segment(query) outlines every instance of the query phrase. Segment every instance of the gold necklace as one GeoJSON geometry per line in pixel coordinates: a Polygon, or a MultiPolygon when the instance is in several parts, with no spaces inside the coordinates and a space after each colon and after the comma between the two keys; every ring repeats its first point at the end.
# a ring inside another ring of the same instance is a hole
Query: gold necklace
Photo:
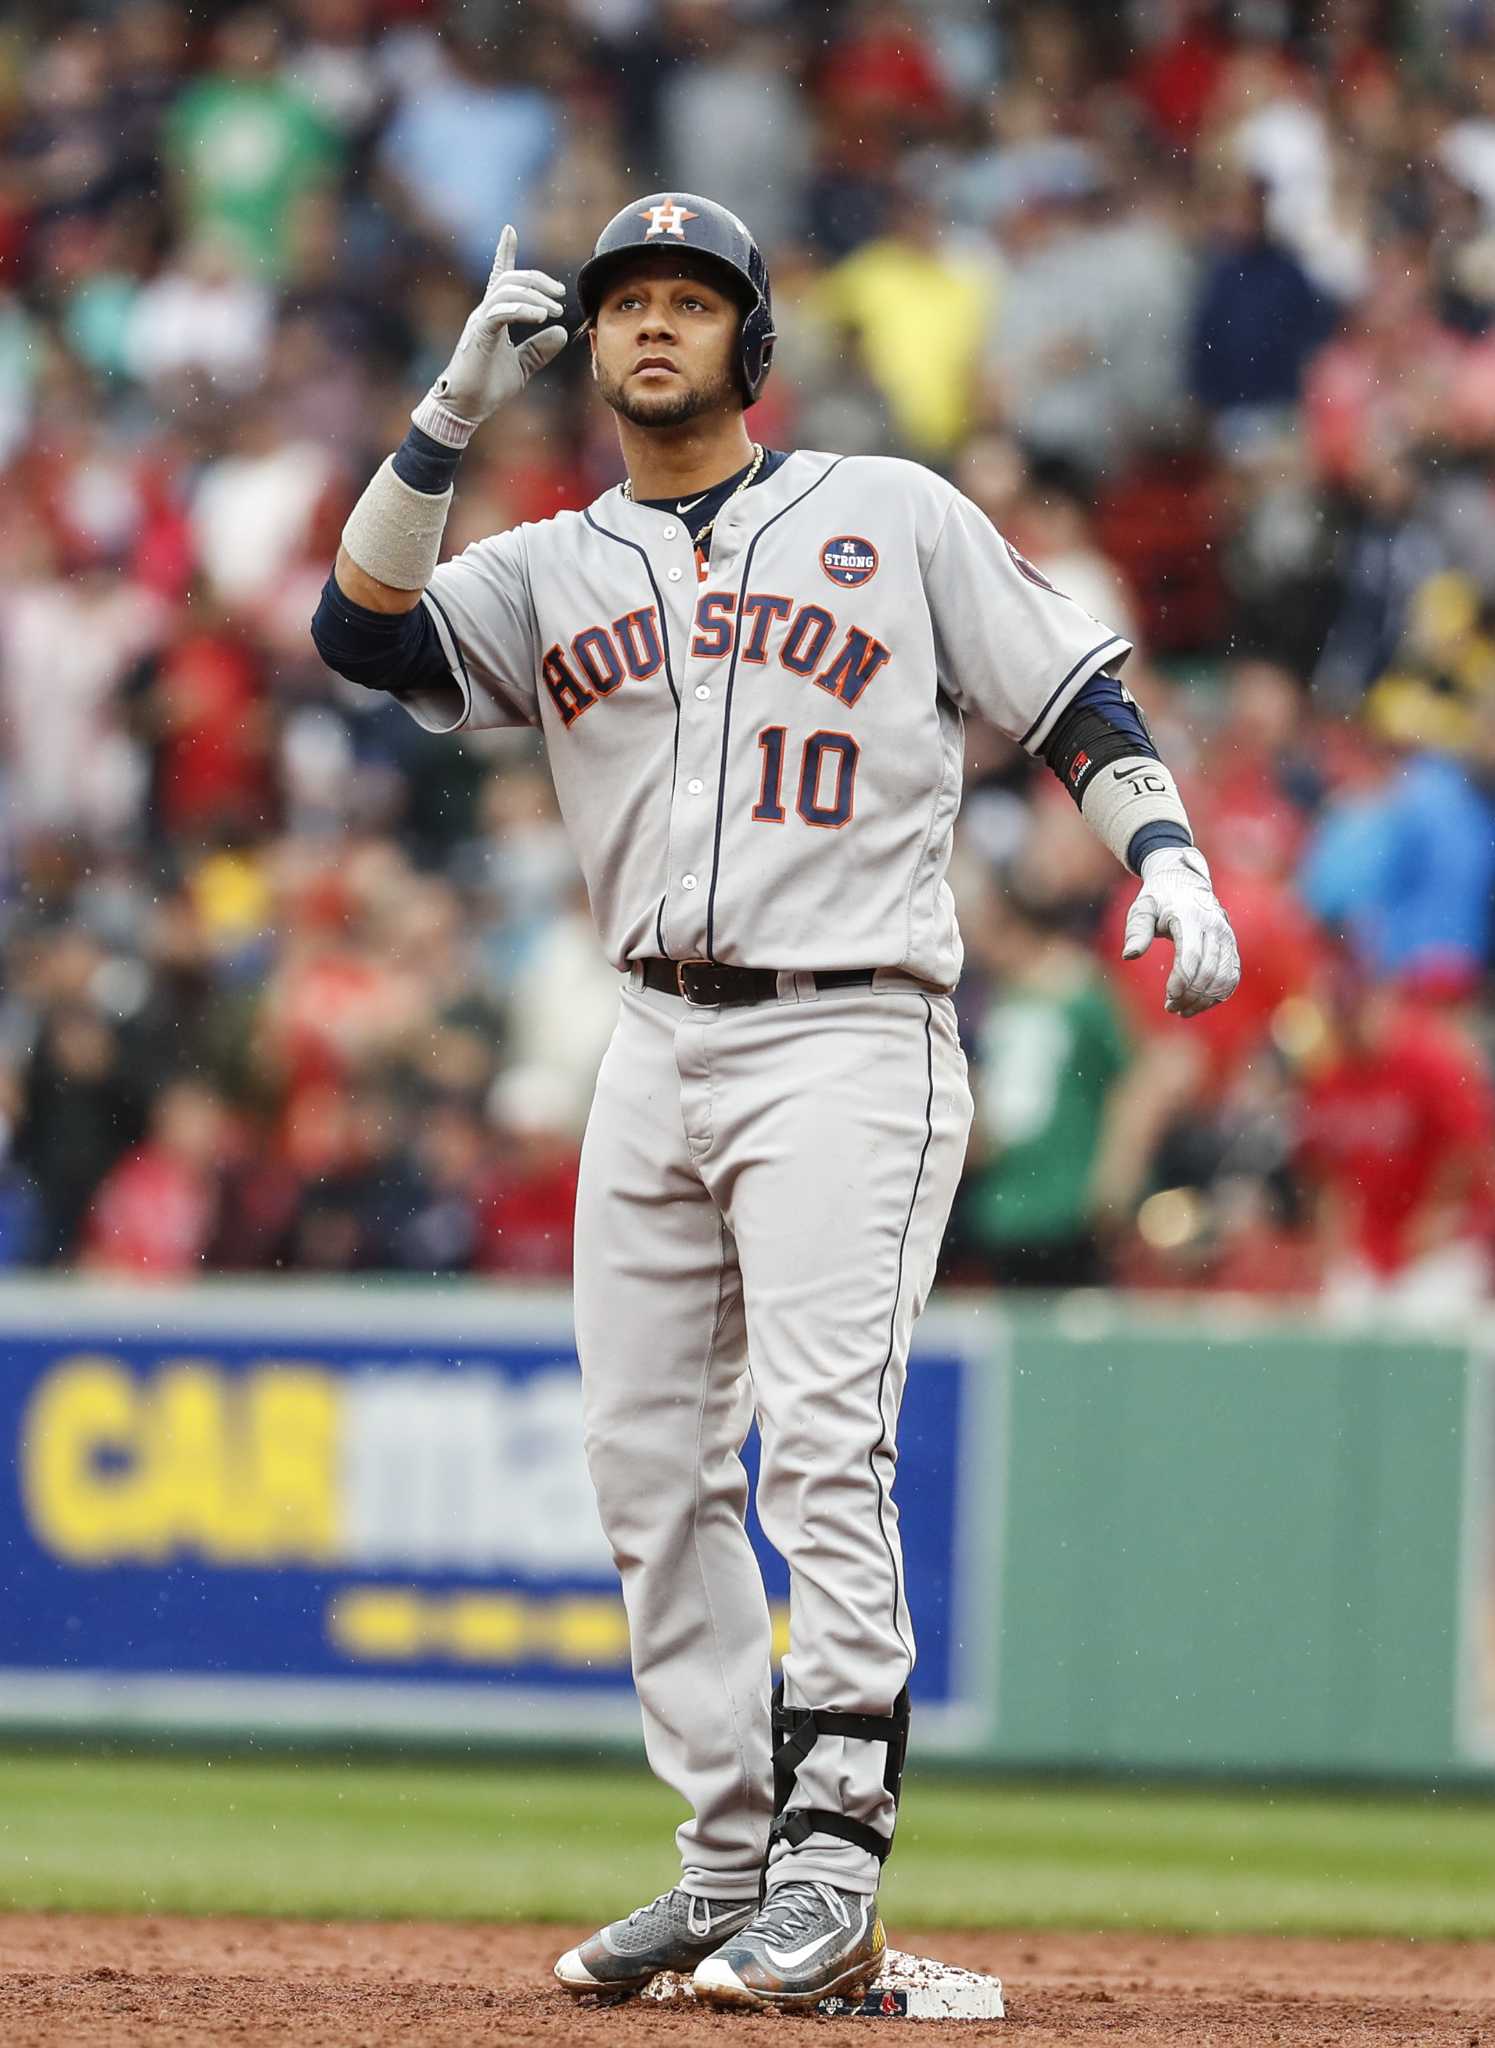
{"type": "MultiPolygon", "coordinates": [[[[694,545],[697,550],[703,550],[721,513],[733,499],[752,484],[763,464],[765,452],[763,445],[752,443],[752,459],[743,477],[713,517],[694,538],[694,545]]],[[[633,492],[631,478],[625,478],[621,493],[626,500],[633,501],[633,492]]]]}

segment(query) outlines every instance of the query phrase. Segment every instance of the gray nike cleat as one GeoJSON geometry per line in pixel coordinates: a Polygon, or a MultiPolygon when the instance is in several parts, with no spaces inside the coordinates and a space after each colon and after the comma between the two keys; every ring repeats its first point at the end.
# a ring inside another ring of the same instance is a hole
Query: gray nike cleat
{"type": "Polygon", "coordinates": [[[692,1982],[697,1997],[714,2005],[739,2008],[808,2007],[829,1996],[860,1997],[878,1975],[887,1943],[874,1896],[846,1892],[820,1881],[783,1882],[771,1891],[764,1906],[742,1931],[731,1936],[696,1967],[692,1982]]]}
{"type": "Polygon", "coordinates": [[[622,1996],[643,1988],[653,1976],[664,1970],[687,1974],[726,1940],[747,1926],[757,1910],[758,1899],[708,1900],[675,1888],[630,1915],[605,1927],[562,1956],[553,1967],[557,1979],[570,1993],[622,1996]]]}

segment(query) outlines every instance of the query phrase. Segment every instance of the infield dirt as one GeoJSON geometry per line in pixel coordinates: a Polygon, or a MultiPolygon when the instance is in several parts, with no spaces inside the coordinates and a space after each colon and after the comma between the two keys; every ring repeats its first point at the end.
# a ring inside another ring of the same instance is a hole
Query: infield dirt
{"type": "MultiPolygon", "coordinates": [[[[622,2044],[622,2048],[806,2040],[831,2048],[885,2038],[884,2023],[660,2010],[634,2003],[607,2010],[576,2002],[548,1984],[551,1961],[582,1930],[544,1927],[0,1915],[0,2043],[17,2048],[194,2048],[207,2043],[296,2048],[427,2048],[427,2044],[622,2044]]],[[[1011,2014],[1006,2022],[906,2025],[912,2039],[1048,2048],[1060,2043],[1171,2044],[1171,2048],[1257,2048],[1257,2044],[1408,2044],[1495,2048],[1495,1945],[965,1932],[904,1944],[1003,1977],[1011,2014]]]]}

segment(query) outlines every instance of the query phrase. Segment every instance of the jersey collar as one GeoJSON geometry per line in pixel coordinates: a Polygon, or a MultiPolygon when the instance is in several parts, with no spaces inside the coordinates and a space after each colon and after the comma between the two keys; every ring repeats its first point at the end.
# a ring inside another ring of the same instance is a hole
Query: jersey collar
{"type": "MultiPolygon", "coordinates": [[[[816,451],[791,451],[779,467],[736,498],[722,515],[723,520],[741,521],[749,531],[757,531],[810,485],[818,474],[839,458],[816,451]]],[[[644,545],[660,542],[664,526],[673,524],[688,531],[689,517],[624,498],[620,486],[614,486],[595,500],[589,511],[598,524],[644,545]]]]}

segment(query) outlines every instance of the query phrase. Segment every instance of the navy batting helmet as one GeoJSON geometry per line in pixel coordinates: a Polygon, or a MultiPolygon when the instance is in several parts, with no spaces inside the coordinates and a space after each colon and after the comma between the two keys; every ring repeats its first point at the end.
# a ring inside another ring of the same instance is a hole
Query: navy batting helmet
{"type": "Polygon", "coordinates": [[[660,249],[692,252],[722,272],[724,285],[743,307],[739,364],[746,402],[751,405],[758,397],[771,365],[775,339],[768,272],[760,251],[744,223],[726,208],[696,194],[655,194],[624,207],[601,231],[593,255],[577,275],[577,293],[588,325],[593,324],[611,273],[640,250],[660,249]]]}

